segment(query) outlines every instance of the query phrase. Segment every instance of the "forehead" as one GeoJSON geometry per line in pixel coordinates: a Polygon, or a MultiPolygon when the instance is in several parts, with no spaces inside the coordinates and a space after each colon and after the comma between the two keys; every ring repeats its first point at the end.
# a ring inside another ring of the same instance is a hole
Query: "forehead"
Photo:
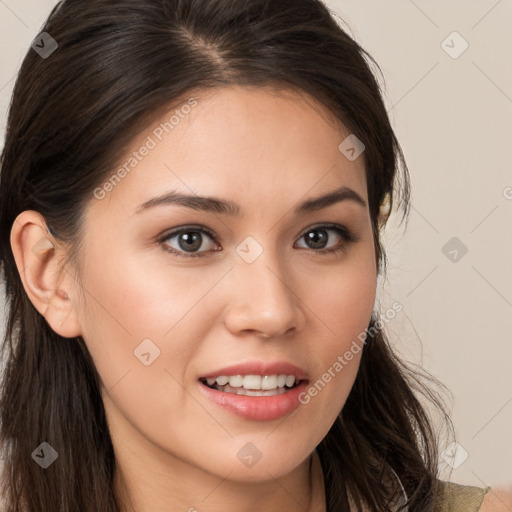
{"type": "Polygon", "coordinates": [[[308,95],[297,90],[233,86],[205,91],[198,91],[184,97],[170,108],[161,110],[146,128],[135,137],[126,153],[112,172],[111,186],[107,186],[109,199],[96,206],[107,209],[107,203],[136,207],[150,198],[171,190],[238,199],[242,206],[261,206],[262,202],[278,200],[282,204],[345,186],[355,189],[363,198],[367,198],[364,153],[354,160],[348,159],[339,147],[350,134],[326,107],[308,95]]]}

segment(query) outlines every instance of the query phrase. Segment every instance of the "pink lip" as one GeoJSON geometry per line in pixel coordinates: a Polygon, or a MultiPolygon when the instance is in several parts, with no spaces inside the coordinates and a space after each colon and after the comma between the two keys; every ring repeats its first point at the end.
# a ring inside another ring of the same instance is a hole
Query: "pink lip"
{"type": "Polygon", "coordinates": [[[300,406],[299,395],[306,389],[308,382],[308,375],[304,370],[290,363],[282,362],[265,363],[261,362],[250,362],[234,365],[215,370],[206,374],[199,379],[200,390],[211,400],[222,408],[247,420],[256,421],[267,421],[276,420],[289,414],[300,406]],[[220,376],[232,376],[234,375],[293,375],[301,381],[297,386],[279,395],[267,396],[249,396],[219,391],[208,386],[202,381],[207,378],[212,378],[220,376]]]}
{"type": "Polygon", "coordinates": [[[300,380],[307,380],[308,378],[307,373],[300,368],[290,363],[284,362],[278,362],[268,363],[256,361],[233,365],[209,372],[200,378],[212,378],[220,376],[249,375],[259,375],[263,376],[268,375],[293,375],[300,380]]]}
{"type": "Polygon", "coordinates": [[[253,396],[241,395],[220,391],[209,387],[202,382],[198,382],[201,391],[213,402],[226,410],[239,416],[244,419],[252,421],[267,421],[276,420],[289,414],[300,406],[299,395],[304,392],[307,386],[307,381],[302,381],[297,386],[282,394],[270,396],[253,396]]]}

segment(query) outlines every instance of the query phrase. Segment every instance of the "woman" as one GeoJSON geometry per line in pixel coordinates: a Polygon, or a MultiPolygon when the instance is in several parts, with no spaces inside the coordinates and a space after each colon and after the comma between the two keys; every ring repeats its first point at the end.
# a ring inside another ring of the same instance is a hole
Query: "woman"
{"type": "Polygon", "coordinates": [[[496,510],[496,496],[490,489],[450,485],[437,479],[438,435],[415,391],[430,399],[450,424],[440,398],[393,355],[383,332],[382,313],[374,310],[377,277],[386,269],[380,234],[396,201],[407,216],[409,193],[407,169],[364,51],[335,22],[324,5],[314,0],[272,2],[263,0],[68,0],[56,6],[23,63],[13,96],[2,163],[0,198],[1,260],[10,308],[4,352],[6,362],[1,399],[1,436],[4,454],[3,493],[8,511],[232,511],[277,510],[322,512],[344,510],[496,510]]]}

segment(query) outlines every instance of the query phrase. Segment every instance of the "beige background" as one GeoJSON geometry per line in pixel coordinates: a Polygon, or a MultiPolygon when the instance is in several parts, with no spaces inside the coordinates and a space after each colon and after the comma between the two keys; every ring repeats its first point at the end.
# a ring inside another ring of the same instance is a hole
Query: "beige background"
{"type": "MultiPolygon", "coordinates": [[[[396,348],[405,359],[424,367],[447,386],[452,393],[451,408],[460,450],[440,463],[441,476],[457,482],[481,486],[501,484],[512,486],[512,280],[512,176],[509,152],[512,141],[512,0],[450,1],[403,0],[381,1],[329,1],[328,6],[345,20],[355,38],[379,63],[386,81],[386,102],[410,169],[413,189],[411,219],[407,231],[391,226],[387,236],[389,267],[382,295],[382,312],[396,300],[403,305],[403,311],[386,326],[396,348]],[[453,236],[469,250],[464,255],[454,246],[441,250],[453,236]],[[451,58],[461,51],[465,40],[469,46],[458,58],[451,58]],[[463,39],[451,35],[455,30],[463,39]]],[[[56,1],[52,0],[0,0],[0,133],[2,146],[7,110],[15,76],[24,55],[56,1]]]]}

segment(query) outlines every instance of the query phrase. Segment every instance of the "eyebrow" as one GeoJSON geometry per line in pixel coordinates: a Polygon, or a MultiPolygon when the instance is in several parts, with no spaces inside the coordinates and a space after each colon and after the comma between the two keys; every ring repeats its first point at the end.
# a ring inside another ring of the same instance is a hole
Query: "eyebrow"
{"type": "MultiPolygon", "coordinates": [[[[162,195],[151,199],[145,202],[136,209],[137,214],[154,207],[165,205],[177,205],[200,211],[227,215],[232,216],[239,216],[241,211],[239,206],[234,202],[214,197],[206,197],[194,195],[187,195],[176,191],[172,191],[162,195]]],[[[301,215],[320,210],[342,201],[353,201],[366,209],[366,202],[357,192],[350,188],[343,186],[339,188],[319,197],[307,200],[299,204],[294,211],[296,215],[301,215]]]]}

